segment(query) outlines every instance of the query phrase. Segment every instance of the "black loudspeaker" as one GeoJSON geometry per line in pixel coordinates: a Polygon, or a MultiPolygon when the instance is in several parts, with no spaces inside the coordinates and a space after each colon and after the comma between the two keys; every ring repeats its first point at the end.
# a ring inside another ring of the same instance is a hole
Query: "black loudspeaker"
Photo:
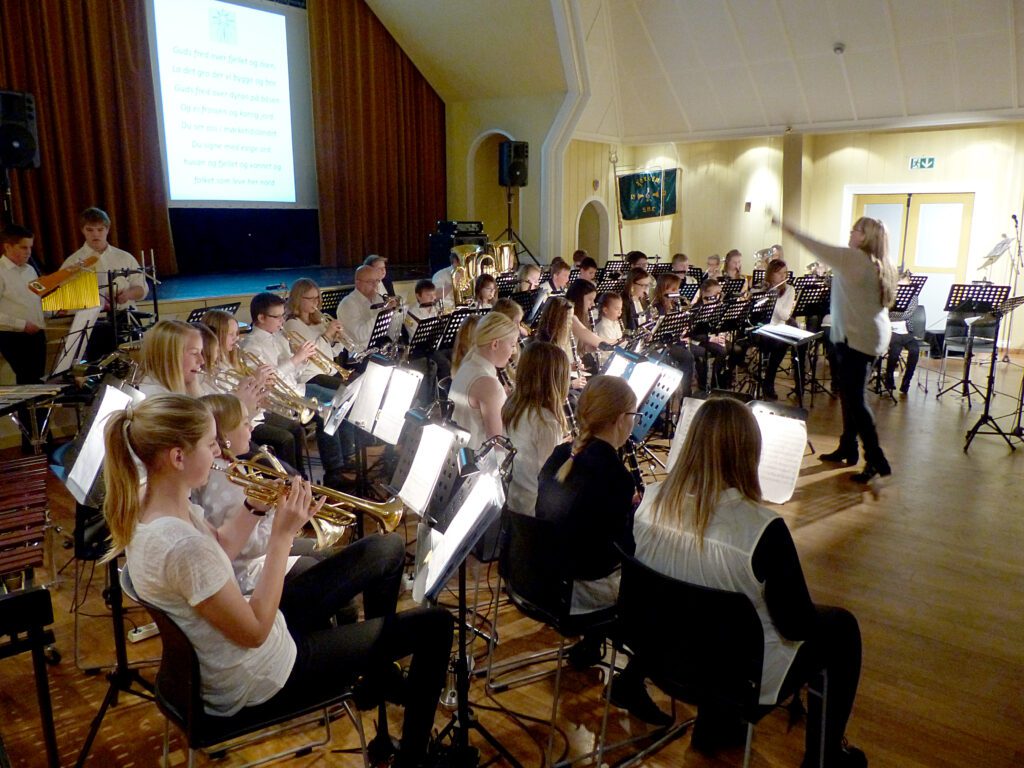
{"type": "Polygon", "coordinates": [[[528,184],[528,142],[504,141],[499,144],[499,185],[506,187],[522,187],[528,184]]]}
{"type": "Polygon", "coordinates": [[[0,91],[0,167],[9,168],[38,168],[40,164],[36,118],[35,100],[32,94],[13,91],[0,91]]]}

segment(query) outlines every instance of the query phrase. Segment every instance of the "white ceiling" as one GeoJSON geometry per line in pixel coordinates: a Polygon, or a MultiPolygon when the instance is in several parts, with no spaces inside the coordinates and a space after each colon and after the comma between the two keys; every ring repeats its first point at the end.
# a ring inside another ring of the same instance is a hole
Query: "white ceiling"
{"type": "Polygon", "coordinates": [[[565,6],[577,14],[586,51],[585,64],[590,96],[574,134],[579,137],[633,143],[779,133],[788,127],[805,132],[951,124],[1023,118],[1024,0],[366,0],[446,102],[566,91],[553,14],[565,6]],[[840,41],[846,48],[841,56],[832,51],[840,41]]]}

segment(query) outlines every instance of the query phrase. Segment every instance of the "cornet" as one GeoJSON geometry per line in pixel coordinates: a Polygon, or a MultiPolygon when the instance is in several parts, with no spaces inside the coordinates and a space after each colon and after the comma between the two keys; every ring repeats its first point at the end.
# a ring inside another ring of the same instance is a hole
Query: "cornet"
{"type": "MultiPolygon", "coordinates": [[[[404,508],[400,499],[393,497],[383,502],[376,502],[364,499],[322,486],[312,485],[313,498],[320,497],[327,500],[311,521],[317,540],[317,550],[326,549],[337,543],[344,533],[345,528],[356,523],[356,513],[360,512],[372,518],[383,532],[389,533],[396,530],[402,519],[404,508]]],[[[280,462],[264,446],[249,460],[232,460],[225,469],[216,468],[224,472],[230,482],[243,488],[246,498],[267,506],[275,506],[288,488],[289,477],[280,462]]]]}
{"type": "MultiPolygon", "coordinates": [[[[309,362],[327,375],[337,375],[346,383],[353,373],[339,365],[317,347],[309,358],[309,362]]],[[[305,344],[308,340],[295,330],[284,330],[285,337],[288,341],[293,352],[295,352],[305,344]]]]}

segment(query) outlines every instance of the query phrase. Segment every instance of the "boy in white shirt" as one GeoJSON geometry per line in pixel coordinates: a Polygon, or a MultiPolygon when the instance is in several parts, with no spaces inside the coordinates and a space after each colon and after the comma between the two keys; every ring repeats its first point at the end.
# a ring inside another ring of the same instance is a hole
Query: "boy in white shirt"
{"type": "Polygon", "coordinates": [[[45,373],[46,353],[45,321],[39,296],[29,290],[28,285],[38,277],[34,268],[28,264],[34,242],[34,236],[30,229],[17,225],[9,225],[0,235],[3,252],[0,262],[0,352],[14,371],[17,385],[39,383],[45,373]]]}

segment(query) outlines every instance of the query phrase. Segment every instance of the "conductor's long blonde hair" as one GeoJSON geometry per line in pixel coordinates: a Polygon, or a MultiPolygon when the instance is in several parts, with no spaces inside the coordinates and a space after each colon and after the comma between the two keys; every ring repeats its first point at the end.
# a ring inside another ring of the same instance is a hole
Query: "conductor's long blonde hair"
{"type": "Polygon", "coordinates": [[[865,237],[859,248],[870,257],[876,269],[879,282],[879,295],[881,307],[886,308],[891,307],[895,301],[898,279],[897,269],[889,257],[888,251],[889,247],[887,229],[882,221],[868,217],[862,217],[855,223],[853,228],[862,232],[865,237]]]}
{"type": "Polygon", "coordinates": [[[109,561],[126,547],[134,534],[141,509],[141,479],[136,463],[136,457],[150,473],[156,468],[160,454],[176,447],[190,452],[201,441],[209,428],[212,418],[210,411],[200,400],[181,394],[166,394],[149,397],[141,404],[111,415],[104,429],[105,441],[104,479],[106,492],[103,511],[111,536],[111,546],[103,560],[109,561]]]}
{"type": "Polygon", "coordinates": [[[751,411],[733,398],[714,397],[707,400],[694,417],[679,457],[655,496],[653,507],[654,524],[677,530],[689,530],[697,537],[698,548],[702,548],[705,532],[722,492],[729,488],[735,488],[748,500],[758,503],[762,500],[758,472],[761,449],[760,429],[751,411]]]}
{"type": "Polygon", "coordinates": [[[594,438],[594,434],[612,425],[623,414],[636,409],[636,396],[625,380],[621,378],[607,375],[598,375],[591,378],[579,399],[576,410],[576,416],[579,427],[579,435],[573,444],[570,457],[558,470],[555,478],[560,482],[565,482],[572,470],[574,459],[594,438]]]}

